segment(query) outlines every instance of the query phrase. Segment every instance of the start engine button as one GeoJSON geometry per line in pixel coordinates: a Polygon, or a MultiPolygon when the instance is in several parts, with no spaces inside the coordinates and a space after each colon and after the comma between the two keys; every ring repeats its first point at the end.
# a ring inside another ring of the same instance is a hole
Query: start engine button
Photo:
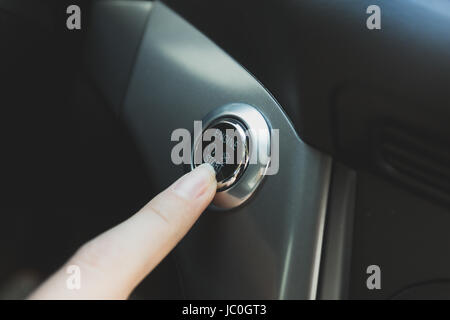
{"type": "Polygon", "coordinates": [[[211,110],[202,120],[200,130],[194,128],[194,138],[191,157],[191,170],[203,163],[210,163],[216,171],[217,191],[212,203],[211,208],[220,210],[236,208],[248,200],[254,193],[266,174],[272,160],[270,123],[256,107],[243,103],[230,103],[211,110]]]}
{"type": "Polygon", "coordinates": [[[248,139],[245,126],[238,120],[231,118],[222,118],[214,120],[203,132],[201,139],[198,140],[194,148],[194,157],[195,155],[194,168],[203,163],[210,163],[214,168],[216,172],[217,186],[218,191],[222,191],[227,189],[237,182],[247,168],[249,160],[249,150],[248,139]]]}

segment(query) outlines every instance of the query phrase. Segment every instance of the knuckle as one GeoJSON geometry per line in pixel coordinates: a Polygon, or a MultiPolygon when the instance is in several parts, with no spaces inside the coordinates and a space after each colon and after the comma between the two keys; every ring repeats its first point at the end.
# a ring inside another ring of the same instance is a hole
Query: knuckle
{"type": "Polygon", "coordinates": [[[161,218],[167,224],[172,227],[176,227],[189,215],[185,214],[194,210],[193,204],[189,201],[185,199],[177,194],[173,192],[164,193],[164,197],[158,199],[154,199],[157,201],[151,201],[149,204],[150,209],[153,213],[161,218]]]}
{"type": "Polygon", "coordinates": [[[194,206],[193,202],[186,199],[177,194],[178,193],[171,192],[171,199],[170,199],[172,203],[175,203],[177,208],[183,208],[180,210],[187,212],[189,212],[195,210],[195,206],[194,206]]]}
{"type": "Polygon", "coordinates": [[[172,225],[172,223],[170,219],[165,212],[165,211],[158,207],[158,205],[154,205],[156,204],[151,202],[149,204],[149,210],[156,216],[165,224],[169,227],[173,226],[172,225]]]}

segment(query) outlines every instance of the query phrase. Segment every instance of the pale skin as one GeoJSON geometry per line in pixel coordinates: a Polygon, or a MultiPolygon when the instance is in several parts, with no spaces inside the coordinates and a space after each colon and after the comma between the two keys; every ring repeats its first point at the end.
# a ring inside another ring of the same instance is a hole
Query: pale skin
{"type": "Polygon", "coordinates": [[[30,295],[29,299],[127,299],[135,287],[154,269],[185,235],[213,199],[216,191],[216,182],[214,170],[209,164],[204,164],[193,171],[183,176],[144,206],[141,210],[122,223],[96,237],[85,244],[70,258],[68,262],[47,280],[34,292],[30,295]],[[72,265],[78,266],[80,271],[80,289],[68,289],[66,282],[68,277],[67,267],[72,265]]]}

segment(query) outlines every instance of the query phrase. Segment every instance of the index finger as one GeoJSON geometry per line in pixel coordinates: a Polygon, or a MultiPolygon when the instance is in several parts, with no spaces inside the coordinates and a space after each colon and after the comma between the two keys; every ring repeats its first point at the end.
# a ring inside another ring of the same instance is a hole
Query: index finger
{"type": "Polygon", "coordinates": [[[137,213],[127,220],[83,245],[68,262],[30,296],[31,299],[122,299],[127,298],[136,285],[169,253],[188,231],[213,198],[216,190],[215,171],[209,164],[205,164],[185,175],[153,199],[137,213]],[[80,289],[71,290],[66,284],[68,276],[66,271],[69,266],[75,266],[79,268],[80,276],[80,289]]]}

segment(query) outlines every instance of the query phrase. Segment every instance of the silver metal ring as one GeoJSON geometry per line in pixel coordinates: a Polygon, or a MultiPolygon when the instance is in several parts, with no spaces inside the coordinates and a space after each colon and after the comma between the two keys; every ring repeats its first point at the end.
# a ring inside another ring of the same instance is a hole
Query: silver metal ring
{"type": "Polygon", "coordinates": [[[195,137],[192,150],[191,165],[192,171],[196,166],[194,163],[194,155],[199,146],[205,130],[223,122],[237,120],[237,123],[242,123],[245,128],[245,133],[247,141],[245,162],[239,165],[239,169],[235,175],[225,182],[218,183],[218,189],[215,197],[213,201],[213,205],[219,208],[228,209],[236,207],[245,202],[254,192],[263,179],[270,162],[271,143],[270,126],[264,117],[255,107],[241,103],[232,103],[213,110],[204,117],[202,121],[202,136],[195,137]]]}

